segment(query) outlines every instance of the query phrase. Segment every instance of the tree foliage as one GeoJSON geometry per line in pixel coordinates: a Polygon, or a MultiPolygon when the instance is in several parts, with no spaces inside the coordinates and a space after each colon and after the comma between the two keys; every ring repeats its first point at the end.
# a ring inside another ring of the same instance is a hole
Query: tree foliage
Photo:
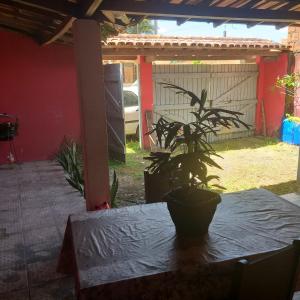
{"type": "Polygon", "coordinates": [[[135,25],[127,27],[126,32],[126,33],[131,34],[153,34],[155,33],[155,29],[153,24],[152,24],[150,20],[146,19],[143,19],[143,20],[135,25]]]}
{"type": "Polygon", "coordinates": [[[289,74],[286,74],[282,76],[277,78],[276,82],[276,86],[279,88],[285,88],[287,93],[292,96],[296,95],[295,94],[296,89],[300,87],[300,74],[298,73],[293,73],[289,74]]]}
{"type": "Polygon", "coordinates": [[[290,74],[286,74],[282,76],[277,78],[275,85],[276,87],[281,89],[283,94],[284,94],[288,97],[286,97],[285,106],[285,113],[289,114],[293,114],[294,112],[294,100],[297,94],[296,93],[297,90],[300,86],[300,73],[292,73],[290,74]]]}

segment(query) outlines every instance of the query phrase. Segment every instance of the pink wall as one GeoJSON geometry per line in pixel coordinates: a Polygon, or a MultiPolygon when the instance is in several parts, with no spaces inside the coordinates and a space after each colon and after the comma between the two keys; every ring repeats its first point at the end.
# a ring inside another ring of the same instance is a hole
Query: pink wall
{"type": "Polygon", "coordinates": [[[265,114],[266,126],[266,131],[268,136],[275,136],[279,133],[281,126],[281,122],[284,115],[285,95],[277,88],[275,88],[275,83],[278,76],[281,76],[287,73],[288,59],[287,54],[282,54],[275,60],[268,60],[260,56],[257,60],[259,71],[257,91],[257,96],[258,100],[256,112],[256,134],[263,134],[262,109],[262,101],[264,101],[265,114]]]}
{"type": "Polygon", "coordinates": [[[149,149],[150,145],[149,136],[145,134],[148,132],[147,125],[145,113],[147,110],[152,111],[153,111],[153,91],[152,68],[152,63],[147,63],[144,56],[140,56],[139,58],[140,70],[140,89],[141,105],[142,127],[142,144],[144,149],[149,149]]]}
{"type": "MultiPolygon", "coordinates": [[[[13,33],[0,31],[0,111],[19,116],[20,126],[19,135],[15,141],[19,161],[47,160],[56,151],[64,136],[78,138],[80,133],[79,114],[79,103],[76,82],[76,72],[72,48],[60,45],[53,45],[42,47],[29,38],[13,33]]],[[[0,141],[0,163],[6,162],[7,149],[4,144],[0,141]]]]}
{"type": "MultiPolygon", "coordinates": [[[[294,99],[294,115],[300,117],[300,89],[299,87],[296,91],[296,93],[294,99]]],[[[295,59],[295,63],[293,67],[292,65],[292,72],[298,73],[299,75],[300,71],[300,53],[295,53],[294,55],[295,59]]]]}

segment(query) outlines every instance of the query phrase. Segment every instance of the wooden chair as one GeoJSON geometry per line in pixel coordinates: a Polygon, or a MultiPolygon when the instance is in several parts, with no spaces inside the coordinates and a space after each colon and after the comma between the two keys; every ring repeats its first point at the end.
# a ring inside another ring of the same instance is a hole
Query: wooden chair
{"type": "Polygon", "coordinates": [[[289,300],[293,299],[294,288],[296,284],[298,269],[300,254],[300,240],[295,240],[292,245],[268,255],[263,258],[251,261],[245,260],[241,260],[238,262],[236,271],[234,276],[232,294],[230,299],[235,300],[289,300]]]}

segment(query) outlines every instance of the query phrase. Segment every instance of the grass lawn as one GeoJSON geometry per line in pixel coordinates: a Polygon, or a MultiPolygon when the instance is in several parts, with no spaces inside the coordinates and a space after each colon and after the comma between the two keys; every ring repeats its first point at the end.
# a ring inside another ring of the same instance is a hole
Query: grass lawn
{"type": "MultiPolygon", "coordinates": [[[[280,195],[297,191],[296,177],[298,158],[298,147],[280,142],[276,139],[257,137],[248,137],[250,138],[237,139],[214,144],[217,151],[224,159],[217,158],[217,162],[223,167],[223,170],[211,169],[210,173],[219,175],[221,179],[220,184],[226,188],[226,192],[232,192],[262,187],[280,195]]],[[[143,171],[147,163],[143,159],[148,153],[139,149],[137,142],[129,142],[127,145],[127,160],[126,164],[122,164],[111,162],[111,168],[115,169],[119,177],[120,185],[118,197],[126,202],[143,202],[144,189],[143,184],[143,171]]]]}
{"type": "Polygon", "coordinates": [[[275,139],[255,137],[239,139],[216,144],[216,150],[225,159],[218,159],[219,164],[223,167],[223,170],[217,170],[216,173],[220,176],[222,185],[227,189],[226,192],[232,192],[261,187],[280,195],[297,191],[297,186],[296,182],[298,159],[298,147],[293,145],[289,145],[281,142],[275,139]]]}

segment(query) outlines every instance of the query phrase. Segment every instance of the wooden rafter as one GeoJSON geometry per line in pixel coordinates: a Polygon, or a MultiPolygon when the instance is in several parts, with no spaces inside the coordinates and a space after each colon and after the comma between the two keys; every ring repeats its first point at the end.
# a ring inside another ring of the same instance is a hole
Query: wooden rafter
{"type": "Polygon", "coordinates": [[[90,0],[88,1],[84,1],[81,8],[81,15],[84,16],[92,16],[96,11],[102,2],[104,0],[90,0]]]}
{"type": "Polygon", "coordinates": [[[247,23],[247,27],[248,29],[254,27],[254,26],[263,24],[262,20],[261,22],[255,22],[247,23]]]}
{"type": "Polygon", "coordinates": [[[245,9],[251,8],[253,7],[258,3],[261,1],[259,0],[250,0],[246,3],[244,4],[246,5],[241,6],[245,9]]]}
{"type": "Polygon", "coordinates": [[[292,25],[290,24],[283,23],[275,25],[275,28],[278,30],[288,26],[288,25],[292,25]]]}
{"type": "MultiPolygon", "coordinates": [[[[58,39],[62,36],[68,31],[69,31],[72,26],[72,25],[76,18],[72,16],[70,16],[66,18],[66,19],[57,29],[54,33],[54,34],[47,38],[41,41],[41,45],[46,45],[52,43],[58,39]]],[[[80,11],[80,16],[83,17],[89,17],[93,15],[103,0],[91,0],[83,2],[83,5],[78,9],[77,7],[77,11],[80,11]]]]}
{"type": "Polygon", "coordinates": [[[32,37],[32,32],[27,28],[20,29],[17,25],[19,24],[9,24],[6,22],[2,22],[4,21],[0,20],[0,26],[5,29],[12,32],[17,32],[24,35],[32,37]]]}
{"type": "Polygon", "coordinates": [[[291,9],[297,5],[299,5],[299,3],[295,3],[294,1],[290,1],[289,3],[285,3],[287,4],[283,6],[279,9],[283,10],[287,10],[291,9]]]}
{"type": "Polygon", "coordinates": [[[177,21],[176,21],[178,26],[179,26],[190,20],[190,18],[186,18],[182,19],[177,19],[177,21]]]}
{"type": "Polygon", "coordinates": [[[300,12],[296,11],[288,11],[283,14],[280,10],[257,9],[253,8],[252,9],[223,7],[217,7],[211,6],[207,7],[194,5],[179,5],[164,3],[158,5],[154,5],[150,2],[144,2],[129,0],[125,0],[121,1],[117,0],[107,0],[102,3],[99,9],[104,10],[126,13],[130,15],[143,15],[159,17],[166,17],[170,16],[180,18],[222,20],[227,19],[245,21],[255,21],[259,22],[263,21],[281,23],[295,23],[300,21],[300,12]]]}
{"type": "Polygon", "coordinates": [[[53,0],[11,0],[11,2],[22,4],[28,6],[33,7],[47,11],[65,15],[74,16],[78,15],[77,14],[78,5],[74,3],[69,1],[53,0]]]}
{"type": "MultiPolygon", "coordinates": [[[[205,0],[201,1],[201,2],[199,6],[201,7],[206,6],[210,6],[210,4],[214,1],[212,0],[205,0]]],[[[177,25],[179,26],[190,20],[192,18],[185,18],[181,19],[177,19],[177,25]]],[[[187,1],[183,1],[179,4],[183,5],[181,4],[187,4],[188,2],[188,0],[187,1]]]]}
{"type": "Polygon", "coordinates": [[[209,6],[215,1],[213,0],[204,0],[200,2],[200,5],[203,6],[209,6]]]}
{"type": "Polygon", "coordinates": [[[52,43],[61,37],[68,31],[69,31],[72,26],[72,25],[76,18],[72,17],[67,17],[63,23],[59,26],[57,27],[56,31],[47,38],[46,39],[42,39],[39,41],[41,45],[47,45],[52,43]]]}
{"type": "Polygon", "coordinates": [[[213,23],[213,27],[216,28],[229,22],[231,20],[227,19],[229,20],[225,20],[215,21],[213,23]]]}
{"type": "Polygon", "coordinates": [[[117,31],[121,31],[127,26],[134,24],[145,17],[156,19],[172,20],[177,21],[177,24],[182,24],[187,21],[193,21],[212,22],[215,28],[225,23],[247,24],[249,28],[258,24],[275,25],[277,29],[293,24],[293,26],[300,25],[300,11],[295,10],[300,6],[300,0],[276,0],[272,1],[262,0],[145,0],[42,0],[0,0],[0,26],[28,34],[42,44],[48,44],[56,41],[72,43],[72,34],[68,34],[73,22],[76,18],[89,18],[97,21],[102,24],[107,24],[117,31]]]}
{"type": "MultiPolygon", "coordinates": [[[[96,13],[98,14],[92,17],[98,20],[98,21],[102,23],[103,22],[108,22],[115,25],[123,27],[128,26],[131,22],[129,19],[124,22],[125,21],[119,18],[116,18],[113,13],[107,11],[103,12],[99,11],[96,13]]],[[[143,17],[139,17],[139,21],[141,18],[143,17]]]]}
{"type": "Polygon", "coordinates": [[[42,8],[38,7],[36,7],[24,4],[25,3],[19,3],[14,1],[8,0],[0,0],[1,9],[5,8],[6,6],[6,9],[12,9],[16,11],[29,12],[32,14],[34,14],[49,18],[57,18],[58,16],[59,15],[55,12],[46,10],[42,8]]]}

